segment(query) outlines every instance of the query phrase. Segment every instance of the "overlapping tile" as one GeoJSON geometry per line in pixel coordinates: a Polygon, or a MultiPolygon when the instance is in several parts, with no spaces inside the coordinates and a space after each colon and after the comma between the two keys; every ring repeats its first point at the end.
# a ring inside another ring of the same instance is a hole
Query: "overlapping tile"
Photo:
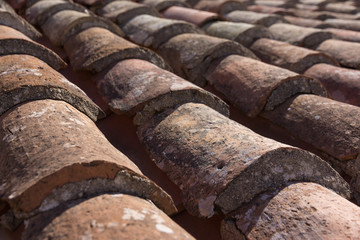
{"type": "Polygon", "coordinates": [[[269,39],[262,38],[253,43],[250,48],[261,60],[267,63],[281,67],[298,73],[302,73],[315,64],[320,63],[325,63],[334,65],[339,66],[336,60],[326,54],[321,53],[317,51],[295,46],[287,43],[269,39]]]}
{"type": "Polygon", "coordinates": [[[94,121],[105,116],[101,109],[97,106],[87,97],[85,93],[45,63],[37,58],[27,55],[8,55],[6,56],[0,56],[0,87],[1,85],[0,99],[1,103],[0,108],[0,115],[16,105],[22,103],[32,100],[47,99],[52,99],[61,100],[67,102],[85,114],[94,121]]]}
{"type": "Polygon", "coordinates": [[[55,212],[47,212],[34,217],[27,221],[24,233],[24,238],[29,240],[42,239],[60,239],[64,238],[71,239],[156,239],[195,239],[150,202],[133,196],[122,194],[107,194],[83,201],[74,206],[70,204],[55,212]]]}
{"type": "Polygon", "coordinates": [[[330,32],[337,38],[341,40],[355,42],[360,42],[360,32],[356,31],[342,29],[330,28],[329,28],[324,29],[328,32],[330,32]]]}
{"type": "Polygon", "coordinates": [[[349,30],[358,31],[360,31],[360,20],[356,20],[340,19],[327,19],[323,22],[331,24],[333,27],[338,28],[349,30]]]}
{"type": "Polygon", "coordinates": [[[250,204],[238,210],[226,219],[222,224],[222,235],[223,239],[288,239],[348,239],[356,239],[360,233],[360,224],[359,220],[360,212],[358,207],[352,203],[337,195],[333,192],[314,183],[297,183],[289,186],[283,189],[279,192],[267,193],[262,194],[250,204]]]}
{"type": "Polygon", "coordinates": [[[8,26],[0,25],[0,55],[17,54],[22,54],[31,55],[38,58],[42,60],[48,64],[52,67],[57,70],[66,66],[66,63],[57,55],[49,49],[33,41],[22,33],[8,26]]]}
{"type": "Polygon", "coordinates": [[[95,72],[99,72],[103,70],[108,66],[121,60],[131,58],[145,59],[163,68],[167,68],[166,63],[156,54],[150,50],[138,46],[130,42],[107,30],[108,29],[94,27],[85,30],[75,35],[65,42],[65,49],[69,56],[72,67],[76,70],[86,70],[95,72]]]}
{"type": "Polygon", "coordinates": [[[246,8],[245,4],[241,3],[240,1],[232,0],[216,0],[212,1],[204,0],[199,0],[194,7],[196,9],[213,12],[218,13],[221,15],[223,15],[229,12],[237,10],[246,10],[246,8]]]}
{"type": "Polygon", "coordinates": [[[190,5],[184,0],[144,0],[140,2],[146,5],[154,7],[156,10],[160,12],[172,6],[189,7],[190,9],[190,5]]]}
{"type": "Polygon", "coordinates": [[[287,22],[283,17],[273,14],[260,13],[248,11],[241,11],[237,10],[231,12],[224,15],[223,15],[226,20],[234,22],[243,22],[251,24],[262,25],[268,27],[276,23],[282,23],[287,22]]]}
{"type": "Polygon", "coordinates": [[[315,19],[309,19],[297,17],[289,16],[284,16],[284,19],[290,23],[296,25],[304,27],[319,28],[323,29],[324,28],[328,28],[332,27],[332,25],[328,23],[324,23],[323,21],[315,19]]]}

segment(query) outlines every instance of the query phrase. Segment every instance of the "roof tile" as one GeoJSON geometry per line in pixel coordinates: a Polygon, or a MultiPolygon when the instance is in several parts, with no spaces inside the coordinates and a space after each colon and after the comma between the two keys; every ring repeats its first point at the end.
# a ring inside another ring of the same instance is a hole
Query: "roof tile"
{"type": "Polygon", "coordinates": [[[237,10],[226,14],[224,16],[226,20],[234,22],[245,22],[245,23],[261,25],[268,27],[276,23],[282,23],[287,22],[283,17],[278,15],[272,14],[261,13],[248,11],[241,11],[237,10]]]}
{"type": "Polygon", "coordinates": [[[55,53],[49,49],[33,41],[22,33],[8,26],[0,25],[0,55],[17,54],[22,54],[31,55],[40,59],[47,63],[52,67],[57,70],[66,66],[66,63],[55,53]]]}
{"type": "Polygon", "coordinates": [[[72,67],[76,70],[86,70],[96,72],[100,72],[110,65],[124,59],[135,58],[147,60],[163,68],[167,68],[167,67],[162,58],[150,50],[138,46],[122,38],[107,30],[108,29],[94,27],[85,30],[70,38],[65,43],[65,50],[69,56],[72,67]]]}
{"type": "Polygon", "coordinates": [[[327,19],[323,22],[331,24],[334,28],[338,28],[350,30],[356,31],[360,31],[360,20],[356,20],[340,19],[327,19]]]}
{"type": "Polygon", "coordinates": [[[186,0],[144,0],[140,2],[146,5],[154,7],[156,10],[160,12],[172,6],[189,7],[190,9],[190,5],[189,5],[186,0]]]}
{"type": "Polygon", "coordinates": [[[223,15],[229,12],[237,10],[246,10],[246,6],[242,3],[240,1],[232,0],[215,0],[211,1],[205,0],[201,0],[197,2],[197,3],[194,7],[195,9],[213,12],[218,13],[221,15],[223,15]]]}
{"type": "Polygon", "coordinates": [[[324,23],[323,21],[315,19],[310,19],[297,17],[289,16],[284,16],[284,19],[290,23],[296,25],[304,27],[319,28],[328,28],[332,27],[332,25],[328,23],[324,23]]]}
{"type": "Polygon", "coordinates": [[[332,28],[326,28],[325,30],[328,32],[330,32],[335,35],[335,37],[341,40],[349,41],[354,42],[360,42],[360,32],[356,31],[342,29],[332,28]]]}

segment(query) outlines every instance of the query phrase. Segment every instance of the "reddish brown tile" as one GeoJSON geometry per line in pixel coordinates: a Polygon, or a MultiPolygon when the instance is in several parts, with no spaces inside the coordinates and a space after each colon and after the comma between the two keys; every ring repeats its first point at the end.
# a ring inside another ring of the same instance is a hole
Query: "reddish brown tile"
{"type": "Polygon", "coordinates": [[[283,18],[283,17],[278,15],[272,14],[261,13],[248,11],[240,11],[236,10],[238,11],[233,11],[224,15],[224,18],[229,21],[236,22],[242,22],[251,24],[262,25],[268,27],[276,23],[281,23],[286,22],[283,18]]]}
{"type": "Polygon", "coordinates": [[[70,59],[71,64],[74,70],[84,70],[96,72],[100,72],[110,65],[119,61],[130,58],[143,59],[153,63],[162,68],[167,68],[167,67],[162,58],[150,50],[138,46],[126,40],[103,28],[96,28],[90,28],[79,33],[80,34],[75,35],[65,42],[65,49],[70,59]]]}
{"type": "Polygon", "coordinates": [[[150,199],[159,207],[169,214],[173,214],[176,210],[170,197],[154,183],[143,175],[135,164],[110,144],[89,118],[65,102],[50,100],[40,100],[23,104],[1,116],[0,121],[1,125],[0,129],[1,169],[0,175],[1,183],[1,200],[9,203],[12,213],[19,219],[26,218],[35,214],[49,210],[66,201],[107,192],[127,193],[150,199]]]}
{"type": "Polygon", "coordinates": [[[1,64],[0,67],[0,98],[2,103],[0,107],[0,115],[11,108],[18,104],[33,100],[46,99],[63,100],[79,110],[95,121],[105,116],[101,109],[92,102],[80,88],[70,82],[65,78],[42,61],[34,57],[27,55],[9,55],[7,56],[1,56],[0,59],[1,64]]]}
{"type": "Polygon", "coordinates": [[[197,2],[197,3],[194,7],[195,9],[212,12],[218,13],[221,15],[223,15],[232,11],[239,10],[246,10],[246,6],[242,3],[238,1],[234,0],[215,0],[211,1],[205,0],[201,0],[197,2]]]}
{"type": "Polygon", "coordinates": [[[190,5],[184,0],[144,0],[140,3],[153,7],[158,11],[160,12],[172,6],[175,6],[186,7],[190,8],[190,5]]]}
{"type": "Polygon", "coordinates": [[[74,206],[69,205],[52,212],[47,212],[34,217],[26,222],[23,238],[31,240],[40,239],[132,239],[158,239],[162,240],[175,239],[195,239],[154,205],[150,202],[133,196],[122,194],[107,194],[86,200],[74,206]]]}
{"type": "Polygon", "coordinates": [[[275,239],[357,239],[360,233],[360,208],[326,188],[313,183],[297,183],[284,188],[280,192],[268,193],[263,194],[247,205],[234,213],[223,222],[222,227],[222,235],[223,239],[262,239],[266,240],[275,239]]]}
{"type": "Polygon", "coordinates": [[[0,25],[4,25],[15,29],[21,32],[26,35],[30,38],[35,39],[42,37],[41,33],[36,30],[33,26],[28,23],[21,17],[15,13],[13,9],[8,5],[4,2],[0,3],[0,25]]]}
{"type": "Polygon", "coordinates": [[[216,21],[208,24],[204,25],[202,29],[204,29],[207,34],[215,37],[224,38],[238,42],[246,47],[250,47],[252,43],[254,43],[257,39],[262,38],[273,38],[270,32],[267,28],[262,26],[236,22],[220,21],[216,21]]]}
{"type": "Polygon", "coordinates": [[[304,75],[314,78],[320,81],[326,88],[330,98],[343,102],[358,106],[360,107],[360,71],[344,68],[333,66],[326,64],[316,64],[307,70],[304,75]]]}
{"type": "Polygon", "coordinates": [[[182,191],[184,205],[191,214],[201,217],[211,217],[214,213],[214,208],[225,213],[233,211],[259,193],[271,189],[275,189],[291,181],[312,181],[321,183],[348,197],[349,193],[348,185],[341,178],[335,170],[322,160],[314,155],[302,150],[279,143],[261,136],[204,105],[189,103],[181,106],[167,115],[157,117],[154,121],[141,126],[138,132],[139,137],[160,169],[166,172],[171,180],[179,186],[182,191]]]}
{"type": "Polygon", "coordinates": [[[275,7],[293,7],[295,5],[296,1],[288,0],[255,0],[255,4],[260,5],[270,6],[275,7]]]}
{"type": "Polygon", "coordinates": [[[290,13],[286,8],[276,7],[274,7],[262,5],[252,5],[247,7],[247,10],[255,12],[265,13],[270,14],[287,15],[292,15],[291,11],[290,13]]]}
{"type": "Polygon", "coordinates": [[[59,12],[58,12],[47,19],[45,23],[41,27],[44,33],[50,40],[54,45],[60,46],[64,45],[67,40],[78,33],[89,28],[96,27],[100,27],[108,30],[120,36],[123,36],[123,32],[114,24],[108,20],[90,15],[91,14],[76,11],[72,10],[64,10],[59,12]],[[58,31],[54,31],[55,28],[58,31]]]}
{"type": "Polygon", "coordinates": [[[179,77],[156,66],[146,61],[140,60],[133,59],[121,61],[101,76],[98,81],[98,87],[101,94],[113,111],[119,114],[126,114],[133,115],[137,113],[134,121],[139,125],[151,119],[155,114],[188,102],[193,102],[202,103],[211,107],[225,115],[229,115],[228,106],[220,99],[208,92],[179,77]]]}
{"type": "Polygon", "coordinates": [[[150,47],[156,49],[162,44],[166,42],[171,38],[177,35],[185,33],[201,33],[202,31],[194,25],[183,21],[167,19],[157,17],[148,15],[140,15],[135,17],[122,26],[122,29],[130,40],[136,43],[146,47],[150,47]]]}
{"type": "Polygon", "coordinates": [[[282,23],[278,23],[269,27],[270,32],[272,33],[275,40],[287,42],[294,45],[301,46],[309,48],[314,48],[324,41],[328,39],[332,38],[332,34],[328,32],[319,29],[297,26],[290,24],[282,23]]]}
{"type": "Polygon", "coordinates": [[[305,18],[309,18],[313,19],[324,20],[334,18],[336,18],[332,13],[320,11],[311,11],[307,10],[293,9],[295,10],[291,10],[291,13],[298,17],[305,18]]]}
{"type": "Polygon", "coordinates": [[[263,38],[258,40],[252,45],[250,49],[263,61],[267,63],[291,70],[298,73],[302,73],[315,64],[320,63],[325,63],[334,65],[339,66],[336,60],[326,54],[316,51],[300,47],[295,46],[287,43],[274,40],[268,39],[263,38]]]}
{"type": "Polygon", "coordinates": [[[26,18],[31,24],[36,25],[40,25],[40,26],[44,24],[48,18],[60,11],[65,10],[73,10],[81,12],[86,13],[88,10],[80,5],[64,0],[44,0],[38,2],[30,7],[26,9],[26,18]]]}
{"type": "Polygon", "coordinates": [[[255,117],[264,110],[269,110],[273,109],[290,97],[301,92],[305,92],[322,95],[326,95],[325,91],[322,86],[318,81],[275,66],[270,65],[257,60],[236,55],[230,55],[222,60],[213,63],[206,74],[206,79],[219,91],[225,95],[227,99],[235,104],[242,112],[251,117],[255,117]]]}
{"type": "Polygon", "coordinates": [[[323,10],[327,11],[340,13],[355,14],[359,12],[359,10],[356,6],[348,5],[340,2],[336,3],[336,2],[331,3],[331,2],[321,7],[321,10],[323,10]]]}
{"type": "Polygon", "coordinates": [[[197,10],[194,9],[175,6],[173,6],[161,12],[162,15],[167,18],[171,19],[182,20],[196,25],[200,27],[206,24],[207,23],[212,21],[221,19],[221,18],[218,14],[210,12],[197,10]]]}
{"type": "Polygon", "coordinates": [[[331,24],[334,28],[346,29],[347,30],[360,31],[360,20],[356,20],[338,19],[327,19],[323,22],[331,24]]]}
{"type": "Polygon", "coordinates": [[[48,64],[52,67],[57,70],[66,66],[66,63],[58,56],[54,52],[47,48],[33,41],[29,38],[20,32],[14,29],[4,25],[0,25],[0,55],[18,54],[22,54],[31,55],[38,58],[42,60],[48,64]]]}
{"type": "Polygon", "coordinates": [[[324,23],[323,21],[315,19],[310,19],[297,17],[289,16],[284,16],[284,19],[290,23],[296,25],[304,27],[319,28],[328,28],[332,27],[332,25],[327,23],[324,23]]]}
{"type": "Polygon", "coordinates": [[[321,43],[317,48],[317,50],[328,54],[338,61],[342,66],[347,67],[353,68],[360,69],[360,43],[350,42],[339,40],[334,39],[330,39],[321,43]]]}
{"type": "Polygon", "coordinates": [[[174,73],[198,85],[203,86],[206,84],[206,80],[203,76],[205,73],[212,60],[226,56],[230,54],[236,54],[256,58],[256,56],[249,50],[236,42],[224,39],[198,34],[182,34],[172,38],[160,47],[157,51],[174,70],[174,73]]]}

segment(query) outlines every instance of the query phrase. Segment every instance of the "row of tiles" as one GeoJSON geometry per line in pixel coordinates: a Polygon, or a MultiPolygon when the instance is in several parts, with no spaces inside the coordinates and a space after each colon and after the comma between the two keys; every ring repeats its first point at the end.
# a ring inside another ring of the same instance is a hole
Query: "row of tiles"
{"type": "MultiPolygon", "coordinates": [[[[202,211],[209,211],[205,209],[205,210],[202,211]]],[[[203,121],[204,120],[200,121],[203,122],[203,121]]],[[[85,39],[87,38],[82,38],[85,39]]],[[[115,73],[116,75],[116,70],[115,73]]],[[[110,75],[111,77],[111,74],[110,75]]],[[[160,103],[160,105],[161,105],[161,104],[160,103]]],[[[151,112],[151,111],[150,110],[150,112],[151,112]]]]}

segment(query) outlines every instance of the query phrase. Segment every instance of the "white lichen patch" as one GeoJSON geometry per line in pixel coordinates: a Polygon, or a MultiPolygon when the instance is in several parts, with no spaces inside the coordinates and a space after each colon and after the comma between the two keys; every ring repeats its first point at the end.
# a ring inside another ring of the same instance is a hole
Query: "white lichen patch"
{"type": "Polygon", "coordinates": [[[27,126],[16,126],[9,128],[7,132],[9,132],[1,139],[6,142],[10,142],[14,140],[15,138],[16,140],[16,135],[15,135],[16,133],[21,131],[27,128],[25,127],[27,126]]]}
{"type": "Polygon", "coordinates": [[[317,115],[313,118],[316,120],[319,120],[321,117],[317,115]]]}
{"type": "Polygon", "coordinates": [[[214,215],[214,203],[216,199],[216,196],[208,196],[208,197],[204,199],[200,199],[198,205],[199,212],[201,216],[208,217],[210,217],[214,215]]]}
{"type": "Polygon", "coordinates": [[[56,207],[59,205],[59,202],[53,199],[51,199],[49,200],[45,199],[40,206],[39,209],[42,212],[47,211],[56,207]]]}
{"type": "Polygon", "coordinates": [[[107,224],[106,227],[109,228],[114,228],[119,226],[119,223],[117,222],[111,222],[107,224]]]}
{"type": "Polygon", "coordinates": [[[174,233],[172,229],[163,224],[156,224],[156,229],[161,232],[169,234],[173,234],[174,233]]]}
{"type": "Polygon", "coordinates": [[[63,144],[63,147],[66,148],[73,148],[77,146],[75,145],[70,143],[67,143],[63,144]]]}
{"type": "Polygon", "coordinates": [[[77,119],[73,118],[72,119],[71,117],[67,119],[79,125],[85,126],[85,123],[77,119]]]}
{"type": "Polygon", "coordinates": [[[143,221],[145,219],[145,215],[136,210],[135,210],[128,208],[124,208],[123,211],[124,211],[124,215],[122,217],[123,220],[134,220],[143,221]]]}
{"type": "Polygon", "coordinates": [[[54,112],[55,110],[55,104],[51,104],[50,106],[45,108],[40,111],[35,111],[30,114],[30,115],[23,117],[22,116],[22,120],[24,118],[38,118],[45,114],[47,111],[51,111],[54,112]]]}
{"type": "Polygon", "coordinates": [[[14,73],[18,75],[29,75],[42,76],[42,75],[39,70],[39,69],[20,69],[16,66],[15,66],[5,71],[1,72],[0,75],[1,76],[9,74],[14,74],[14,73]]]}

